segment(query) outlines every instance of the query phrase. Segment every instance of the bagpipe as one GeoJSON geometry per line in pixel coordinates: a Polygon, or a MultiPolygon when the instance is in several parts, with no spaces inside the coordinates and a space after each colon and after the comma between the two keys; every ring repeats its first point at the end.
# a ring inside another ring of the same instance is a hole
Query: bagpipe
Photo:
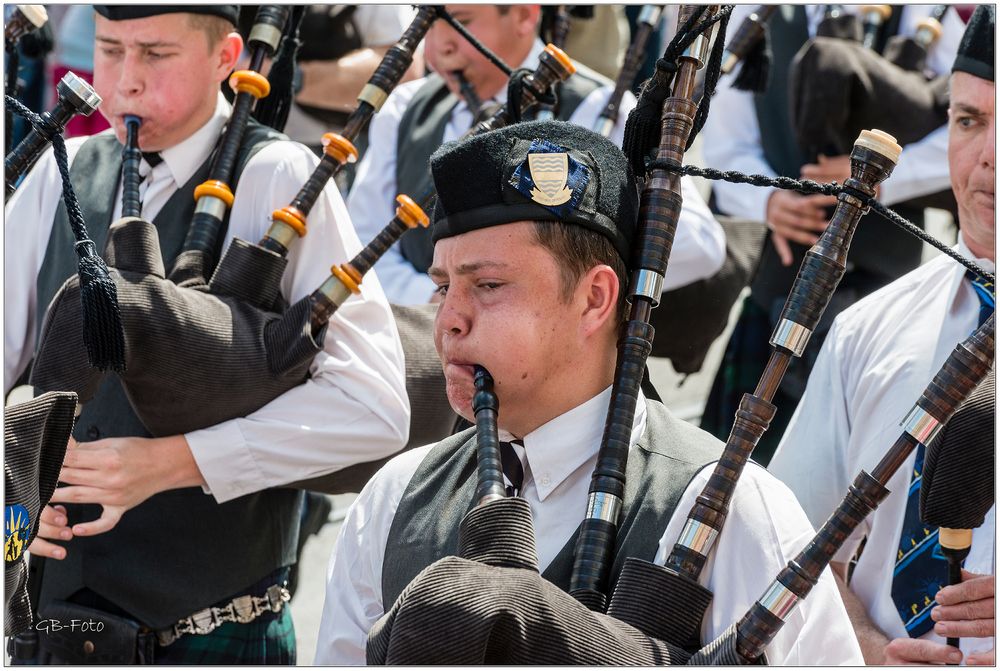
{"type": "MultiPolygon", "coordinates": [[[[994,361],[994,318],[992,314],[971,336],[958,344],[902,422],[903,432],[871,472],[863,471],[857,476],[842,502],[802,552],[793,559],[739,622],[723,636],[736,647],[744,663],[755,663],[799,601],[804,598],[854,529],[890,494],[885,485],[919,443],[934,445],[934,438],[991,371],[994,361]]],[[[969,461],[953,461],[953,456],[934,449],[935,464],[947,464],[942,470],[930,472],[933,488],[927,480],[921,484],[922,518],[936,518],[960,528],[977,526],[993,503],[992,475],[978,475],[955,468],[969,461]],[[980,495],[973,497],[961,487],[968,481],[979,483],[980,495]],[[968,503],[958,503],[964,497],[968,503]]],[[[942,528],[941,544],[951,556],[952,573],[959,572],[962,549],[967,552],[971,539],[971,531],[964,535],[956,529],[942,528]]],[[[981,395],[988,404],[994,388],[985,384],[981,395]]],[[[976,456],[986,456],[981,449],[976,456]]]]}
{"type": "Polygon", "coordinates": [[[467,80],[461,71],[456,71],[450,74],[458,81],[460,95],[465,102],[473,117],[473,127],[493,114],[496,110],[492,105],[484,103],[479,96],[471,82],[467,80]]]}
{"type": "MultiPolygon", "coordinates": [[[[879,131],[863,131],[851,152],[852,175],[844,184],[822,192],[836,193],[839,202],[827,231],[805,256],[770,343],[774,349],[754,393],[744,396],[729,439],[663,567],[637,557],[626,557],[617,576],[609,576],[618,518],[621,514],[631,426],[644,361],[653,333],[644,318],[656,303],[655,286],[665,264],[680,205],[679,174],[692,174],[750,182],[753,178],[693,170],[679,164],[701,112],[690,97],[696,68],[704,58],[691,48],[679,60],[671,96],[662,101],[651,89],[672,79],[658,68],[628,123],[626,147],[632,161],[643,161],[648,140],[640,140],[644,111],[655,109],[662,128],[642,196],[635,268],[629,290],[631,312],[622,333],[608,419],[574,556],[574,571],[569,595],[539,576],[528,503],[504,497],[494,427],[498,408],[484,371],[476,371],[476,397],[478,485],[475,506],[462,521],[457,556],[440,559],[421,572],[369,632],[368,663],[533,664],[739,664],[759,662],[789,612],[807,594],[851,531],[888,494],[885,484],[919,442],[930,443],[938,474],[930,477],[947,483],[935,509],[949,511],[938,523],[953,529],[977,525],[992,502],[992,485],[983,477],[968,478],[969,462],[993,453],[989,435],[980,450],[963,461],[953,460],[931,440],[991,369],[994,355],[993,316],[953,352],[902,423],[903,434],[871,474],[861,473],[837,511],[743,617],[713,641],[700,641],[701,623],[713,595],[698,580],[723,526],[741,472],[776,408],[770,402],[792,357],[800,356],[846,269],[847,254],[857,222],[872,204],[876,186],[890,175],[901,150],[892,137],[879,131]],[[978,494],[974,505],[953,505],[962,490],[957,479],[974,480],[978,494]]],[[[690,33],[692,20],[707,10],[685,6],[680,11],[678,34],[690,33]]],[[[977,392],[983,403],[993,402],[989,390],[977,392]]],[[[722,54],[713,52],[711,64],[717,69],[722,54]]],[[[778,179],[783,188],[806,188],[778,179]]],[[[896,221],[883,207],[878,212],[896,221]]]]}
{"type": "Polygon", "coordinates": [[[769,75],[771,58],[768,43],[768,20],[778,7],[774,5],[762,5],[744,19],[727,44],[721,65],[721,74],[730,74],[740,62],[744,63],[733,84],[736,89],[763,92],[766,88],[769,75]]]}
{"type": "Polygon", "coordinates": [[[367,664],[556,664],[579,663],[615,665],[704,664],[707,658],[646,636],[641,629],[629,625],[627,615],[614,611],[614,601],[608,615],[595,613],[539,575],[530,507],[525,499],[505,495],[497,426],[499,403],[493,391],[493,380],[486,369],[475,365],[473,408],[477,425],[475,506],[462,519],[456,556],[445,557],[421,571],[369,633],[366,657],[367,664]]]}
{"type": "Polygon", "coordinates": [[[871,473],[861,471],[843,501],[807,546],[794,558],[740,620],[706,646],[677,644],[664,637],[681,608],[690,606],[684,594],[665,590],[652,564],[628,558],[606,613],[588,611],[582,604],[538,576],[529,505],[520,498],[504,498],[495,424],[497,404],[477,370],[476,411],[478,444],[478,505],[463,518],[458,555],[440,560],[421,572],[369,634],[368,664],[522,664],[662,664],[727,665],[759,663],[772,640],[859,523],[890,493],[885,485],[920,442],[929,445],[921,492],[922,519],[954,526],[941,529],[941,543],[955,568],[968,548],[968,528],[978,526],[993,503],[992,471],[972,474],[970,465],[981,471],[993,458],[991,436],[978,429],[994,415],[994,320],[992,316],[952,352],[903,421],[901,435],[871,473]],[[977,449],[968,454],[962,441],[934,440],[940,432],[962,428],[946,423],[957,413],[971,408],[977,449]]]}
{"type": "MultiPolygon", "coordinates": [[[[625,491],[624,475],[636,404],[653,334],[648,315],[657,303],[681,207],[680,175],[658,168],[648,178],[640,202],[640,229],[633,249],[632,276],[628,291],[630,311],[622,332],[610,406],[584,519],[577,536],[569,595],[539,576],[529,504],[521,498],[505,498],[495,428],[497,401],[489,392],[488,375],[482,370],[476,370],[477,389],[473,402],[477,425],[478,503],[461,522],[458,556],[440,560],[418,574],[369,634],[368,663],[561,663],[651,664],[687,662],[691,655],[672,643],[655,640],[629,614],[634,605],[614,599],[605,615],[616,532],[625,491]]],[[[692,100],[696,72],[706,61],[710,33],[715,22],[729,17],[713,8],[684,6],[680,12],[678,33],[664,60],[678,61],[676,73],[659,68],[647,88],[656,102],[636,107],[625,135],[639,145],[640,161],[647,148],[656,147],[658,157],[679,167],[700,107],[692,100]],[[645,123],[632,121],[646,112],[645,123]]]]}
{"type": "MultiPolygon", "coordinates": [[[[861,129],[878,128],[892,135],[902,146],[920,140],[947,121],[947,79],[925,73],[927,54],[942,33],[941,23],[948,5],[936,5],[930,16],[920,22],[913,36],[895,35],[887,38],[881,54],[875,49],[894,9],[889,5],[868,5],[860,7],[858,15],[844,12],[841,5],[826,5],[815,35],[800,49],[793,62],[788,82],[791,118],[796,140],[809,162],[815,162],[818,155],[835,156],[848,154],[858,133],[861,129]],[[895,113],[900,109],[908,109],[907,115],[895,113]]],[[[732,72],[739,63],[743,64],[733,84],[734,88],[760,93],[767,89],[771,58],[768,43],[768,21],[777,9],[776,5],[763,5],[745,18],[727,45],[722,65],[723,75],[732,72]]]]}
{"type": "MultiPolygon", "coordinates": [[[[541,32],[547,36],[547,42],[560,50],[564,50],[571,27],[571,15],[575,10],[573,6],[559,4],[542,8],[541,32]]],[[[535,114],[535,120],[551,120],[555,118],[555,101],[545,101],[538,105],[535,114]]]]}
{"type": "MultiPolygon", "coordinates": [[[[982,525],[989,510],[995,503],[994,461],[995,415],[995,369],[991,367],[985,377],[957,410],[952,418],[927,445],[921,479],[919,507],[920,517],[925,523],[939,528],[939,544],[948,564],[948,585],[961,583],[962,563],[969,554],[972,542],[972,531],[982,525]]],[[[958,638],[947,638],[948,645],[959,647],[958,638]]]]}
{"type": "MultiPolygon", "coordinates": [[[[308,296],[287,307],[279,292],[289,249],[307,232],[306,219],[328,180],[347,162],[357,157],[351,140],[363,130],[410,65],[414,51],[440,10],[424,5],[382,61],[359,96],[359,105],[346,124],[343,135],[325,134],[323,158],[290,204],[274,212],[270,229],[257,244],[235,238],[215,267],[215,253],[233,193],[229,183],[253,102],[268,94],[268,81],[252,70],[235,72],[229,81],[237,92],[232,115],[206,182],[195,189],[197,204],[183,248],[169,273],[163,266],[155,226],[141,219],[127,216],[111,224],[105,253],[117,286],[125,339],[122,361],[91,361],[81,331],[80,281],[70,278],[52,301],[44,321],[30,381],[38,390],[72,390],[84,404],[95,394],[107,367],[117,370],[132,408],[153,436],[184,433],[248,414],[306,379],[315,354],[321,350],[328,322],[344,302],[359,292],[363,275],[406,230],[429,223],[422,209],[405,195],[399,196],[396,215],[376,237],[349,262],[332,266],[329,278],[308,296]]],[[[520,104],[526,108],[545,95],[553,82],[572,74],[572,65],[560,51],[547,49],[537,70],[521,76],[520,104]]],[[[280,6],[262,6],[250,36],[251,66],[257,66],[275,49],[288,8],[280,6]]],[[[372,469],[346,469],[320,479],[330,492],[359,491],[372,469]]],[[[479,133],[509,123],[515,113],[505,106],[476,127],[479,133]]],[[[404,316],[429,326],[426,314],[415,315],[404,312],[404,316]]],[[[132,170],[139,162],[126,159],[122,165],[132,170]]]]}
{"type": "Polygon", "coordinates": [[[56,487],[75,418],[76,397],[73,393],[51,392],[28,401],[7,407],[4,412],[4,453],[5,499],[4,522],[5,532],[4,635],[10,637],[29,629],[33,623],[32,609],[37,606],[37,596],[29,596],[27,584],[29,571],[24,553],[37,536],[41,511],[49,502],[56,487]]]}

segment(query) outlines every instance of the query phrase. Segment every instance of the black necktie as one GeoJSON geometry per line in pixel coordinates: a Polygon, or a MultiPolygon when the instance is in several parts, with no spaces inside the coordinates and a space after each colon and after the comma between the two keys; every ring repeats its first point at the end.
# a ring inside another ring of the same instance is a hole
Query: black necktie
{"type": "Polygon", "coordinates": [[[154,168],[158,165],[163,161],[162,157],[159,152],[142,152],[142,155],[151,168],[154,168]]]}
{"type": "Polygon", "coordinates": [[[504,474],[511,485],[506,488],[507,497],[517,496],[520,494],[523,485],[524,471],[522,464],[516,452],[513,447],[514,444],[523,447],[523,442],[519,441],[514,441],[510,442],[500,442],[500,448],[502,467],[504,474]]]}

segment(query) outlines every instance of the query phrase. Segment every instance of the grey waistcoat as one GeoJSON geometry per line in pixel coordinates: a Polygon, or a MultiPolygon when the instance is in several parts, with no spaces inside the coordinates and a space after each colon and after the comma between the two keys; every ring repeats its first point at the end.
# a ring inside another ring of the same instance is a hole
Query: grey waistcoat
{"type": "MultiPolygon", "coordinates": [[[[41,609],[52,599],[66,599],[85,586],[110,601],[144,624],[159,629],[229,596],[236,596],[274,570],[295,562],[300,496],[298,491],[286,489],[267,490],[221,504],[197,487],[162,492],[127,512],[112,531],[97,536],[72,539],[65,560],[46,562],[40,601],[41,609]]],[[[97,136],[84,143],[73,162],[70,173],[93,241],[103,250],[109,226],[121,167],[121,146],[113,136],[97,136]]],[[[94,399],[85,405],[73,432],[79,441],[128,436],[150,437],[130,407],[118,378],[109,374],[94,399]]],[[[76,257],[64,205],[60,204],[37,283],[39,319],[62,283],[76,271],[76,257]]],[[[154,220],[166,268],[170,268],[183,243],[194,208],[193,188],[208,177],[208,160],[187,183],[175,193],[154,220]]],[[[253,153],[281,135],[251,122],[237,166],[237,177],[253,153]]],[[[70,525],[99,517],[99,505],[67,505],[70,525]]]]}
{"type": "MultiPolygon", "coordinates": [[[[778,175],[798,178],[802,165],[809,159],[802,154],[791,131],[792,127],[787,83],[795,56],[809,38],[805,10],[802,6],[783,5],[770,17],[769,24],[773,56],[770,83],[765,93],[753,96],[765,159],[778,175]]],[[[917,267],[920,261],[921,241],[874,213],[861,217],[850,249],[848,275],[845,279],[845,288],[851,284],[850,271],[855,266],[871,276],[874,282],[861,280],[863,295],[917,267]]],[[[793,283],[808,246],[790,242],[794,257],[792,265],[783,267],[770,236],[766,236],[759,266],[751,285],[751,298],[770,315],[774,324],[793,283]]],[[[889,37],[898,30],[900,8],[895,8],[893,15],[883,26],[876,44],[880,52],[889,37]]],[[[923,227],[923,209],[901,204],[892,208],[914,223],[923,227]]],[[[824,315],[820,330],[825,331],[839,310],[833,302],[824,315]]]]}
{"type": "MultiPolygon", "coordinates": [[[[401,499],[389,531],[382,570],[382,604],[387,612],[402,591],[420,571],[438,559],[457,553],[459,524],[473,504],[477,478],[475,453],[476,445],[474,428],[443,440],[428,453],[410,481],[401,499]]],[[[649,561],[654,559],[660,539],[682,494],[693,477],[705,465],[719,458],[723,444],[709,434],[672,416],[661,403],[647,400],[647,423],[641,439],[630,452],[626,472],[626,489],[610,584],[616,583],[625,558],[630,556],[649,561]]],[[[577,529],[543,573],[543,577],[567,592],[570,583],[577,529]]],[[[578,509],[566,510],[565,514],[583,519],[587,501],[580,501],[578,509]]]]}
{"type": "MultiPolygon", "coordinates": [[[[416,199],[420,198],[433,187],[428,158],[443,142],[445,130],[453,109],[458,103],[458,99],[450,93],[443,79],[438,74],[431,74],[427,81],[416,93],[401,118],[397,138],[396,185],[398,192],[416,199]]],[[[580,104],[592,91],[611,82],[599,74],[577,63],[577,72],[563,83],[559,90],[559,101],[556,118],[567,121],[580,104]]],[[[419,272],[426,272],[431,265],[433,254],[433,242],[429,228],[415,228],[406,232],[399,241],[401,253],[419,272]]]]}

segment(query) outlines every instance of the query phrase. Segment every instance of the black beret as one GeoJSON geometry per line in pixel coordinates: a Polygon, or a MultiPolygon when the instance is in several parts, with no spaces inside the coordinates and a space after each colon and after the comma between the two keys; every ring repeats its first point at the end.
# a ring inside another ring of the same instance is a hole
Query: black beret
{"type": "Polygon", "coordinates": [[[189,13],[222,17],[237,26],[239,11],[239,5],[203,5],[199,4],[181,5],[159,5],[133,4],[131,5],[94,5],[95,12],[112,21],[137,19],[173,13],[189,13]]]}
{"type": "Polygon", "coordinates": [[[959,46],[958,53],[952,71],[966,72],[980,78],[995,81],[994,68],[995,6],[983,4],[978,6],[969,21],[959,46]]]}
{"type": "Polygon", "coordinates": [[[623,152],[608,139],[581,126],[559,121],[538,121],[517,124],[444,145],[431,156],[430,163],[438,200],[434,212],[432,235],[434,241],[482,228],[520,221],[558,221],[582,226],[608,237],[627,265],[637,224],[639,191],[623,152]]]}

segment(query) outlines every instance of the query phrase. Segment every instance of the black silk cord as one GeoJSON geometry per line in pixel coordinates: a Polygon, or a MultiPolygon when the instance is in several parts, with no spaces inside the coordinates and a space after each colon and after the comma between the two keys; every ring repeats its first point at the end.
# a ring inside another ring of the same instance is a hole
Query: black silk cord
{"type": "Polygon", "coordinates": [[[995,284],[994,275],[952,249],[946,244],[927,233],[894,211],[875,200],[855,190],[849,189],[835,182],[827,183],[820,183],[810,180],[797,180],[787,177],[772,177],[756,174],[749,175],[736,171],[723,171],[689,165],[675,166],[663,161],[654,160],[648,164],[648,169],[660,169],[684,175],[702,177],[707,179],[725,181],[733,183],[792,190],[802,193],[836,196],[844,191],[861,200],[875,212],[899,227],[937,249],[963,266],[995,284]]]}

